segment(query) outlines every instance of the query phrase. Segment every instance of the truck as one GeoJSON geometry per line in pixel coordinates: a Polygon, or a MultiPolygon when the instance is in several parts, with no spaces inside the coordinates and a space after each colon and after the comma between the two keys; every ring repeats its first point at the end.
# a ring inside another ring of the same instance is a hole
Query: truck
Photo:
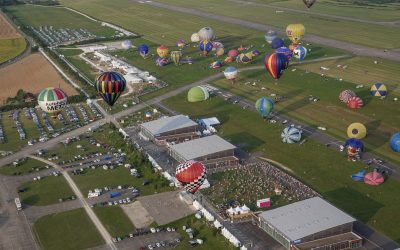
{"type": "Polygon", "coordinates": [[[89,133],[90,132],[93,132],[97,130],[100,126],[99,125],[95,125],[93,126],[88,128],[89,133]]]}
{"type": "Polygon", "coordinates": [[[111,192],[110,194],[110,198],[113,198],[118,197],[122,194],[121,193],[117,192],[111,192]]]}
{"type": "Polygon", "coordinates": [[[17,210],[22,210],[22,205],[19,198],[15,198],[15,203],[17,210]]]}

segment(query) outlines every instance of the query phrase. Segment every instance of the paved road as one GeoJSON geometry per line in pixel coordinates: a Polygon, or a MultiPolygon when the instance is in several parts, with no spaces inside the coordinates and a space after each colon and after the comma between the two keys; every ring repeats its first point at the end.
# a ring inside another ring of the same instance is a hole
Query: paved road
{"type": "Polygon", "coordinates": [[[297,13],[305,14],[309,15],[325,17],[333,19],[343,20],[348,21],[364,23],[369,24],[379,25],[392,27],[393,26],[400,26],[400,18],[396,21],[377,21],[362,19],[360,19],[352,17],[342,16],[324,13],[320,13],[316,12],[311,9],[304,10],[292,8],[278,6],[271,4],[263,3],[259,3],[250,1],[236,0],[229,0],[232,2],[239,3],[239,4],[256,6],[263,7],[272,8],[278,10],[282,10],[297,13]]]}
{"type": "Polygon", "coordinates": [[[86,201],[84,197],[79,189],[73,180],[68,173],[68,172],[56,164],[52,162],[39,157],[33,156],[29,156],[29,157],[43,162],[49,165],[54,167],[56,170],[60,171],[68,183],[75,194],[77,198],[81,203],[86,212],[100,233],[106,243],[111,249],[116,250],[117,250],[117,248],[112,240],[112,238],[93,210],[86,201]]]}
{"type": "MultiPolygon", "coordinates": [[[[307,34],[303,40],[307,42],[322,44],[325,46],[341,49],[349,52],[356,55],[361,56],[365,56],[381,58],[390,60],[400,62],[400,51],[392,50],[386,52],[382,49],[371,48],[366,46],[351,43],[317,36],[318,35],[307,34]]],[[[153,1],[147,1],[142,4],[147,4],[156,7],[187,14],[197,16],[205,17],[209,19],[213,19],[222,22],[231,23],[229,24],[236,25],[257,30],[264,32],[270,29],[277,30],[281,35],[285,35],[285,31],[272,26],[243,20],[231,17],[209,13],[207,12],[191,8],[187,8],[153,1]]],[[[138,2],[142,0],[134,0],[138,2]]]]}

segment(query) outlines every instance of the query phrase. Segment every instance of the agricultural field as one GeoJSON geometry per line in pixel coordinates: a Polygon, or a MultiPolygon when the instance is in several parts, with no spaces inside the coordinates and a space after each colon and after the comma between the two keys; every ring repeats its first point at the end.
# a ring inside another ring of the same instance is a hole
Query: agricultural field
{"type": "Polygon", "coordinates": [[[25,40],[15,29],[8,21],[0,11],[0,64],[21,54],[25,49],[27,45],[25,40]]]}
{"type": "Polygon", "coordinates": [[[127,235],[135,230],[135,228],[131,221],[120,206],[109,206],[103,207],[97,206],[93,208],[93,209],[96,214],[105,227],[112,237],[119,237],[127,235]]]}
{"type": "Polygon", "coordinates": [[[18,5],[16,6],[10,6],[5,9],[7,13],[11,15],[15,18],[16,22],[24,26],[31,26],[37,28],[41,26],[52,26],[57,29],[61,28],[78,29],[82,28],[86,29],[91,32],[100,37],[110,37],[115,35],[115,31],[110,28],[102,26],[100,22],[93,21],[83,16],[65,8],[55,7],[46,7],[38,5],[18,5]]]}
{"type": "Polygon", "coordinates": [[[329,17],[316,16],[305,13],[278,12],[269,6],[250,5],[242,2],[235,2],[228,0],[224,0],[216,2],[211,0],[202,1],[164,0],[165,3],[172,4],[182,7],[188,7],[217,14],[228,16],[254,22],[271,25],[284,30],[289,23],[303,23],[306,28],[308,34],[313,34],[325,37],[378,48],[385,48],[390,49],[395,48],[399,48],[399,43],[400,35],[396,26],[385,26],[374,24],[355,22],[344,20],[340,20],[329,17]]]}
{"type": "Polygon", "coordinates": [[[43,89],[47,87],[61,87],[67,95],[72,96],[78,94],[77,90],[63,79],[53,67],[40,53],[34,53],[15,63],[6,67],[0,69],[0,85],[5,90],[0,93],[0,102],[4,103],[8,97],[14,97],[19,89],[23,89],[24,91],[33,93],[34,94],[38,94],[43,89]]]}
{"type": "MultiPolygon", "coordinates": [[[[73,195],[73,193],[63,176],[44,176],[39,180],[26,182],[19,187],[18,190],[25,190],[19,193],[20,198],[22,203],[29,205],[42,206],[58,203],[60,199],[70,199],[73,195]]],[[[40,174],[37,175],[40,176],[40,174]]]]}
{"type": "Polygon", "coordinates": [[[232,143],[240,146],[244,150],[252,153],[258,152],[265,157],[276,161],[286,166],[293,172],[295,176],[320,193],[332,203],[355,217],[396,240],[400,241],[397,233],[400,229],[396,221],[400,220],[400,215],[397,211],[400,204],[400,199],[397,194],[400,185],[398,181],[388,178],[384,184],[378,187],[367,186],[363,183],[353,181],[349,176],[366,167],[358,162],[348,162],[344,154],[339,153],[311,140],[302,145],[297,144],[291,145],[283,144],[280,137],[283,125],[266,123],[257,113],[245,110],[234,104],[227,104],[223,99],[214,97],[207,101],[200,103],[190,103],[186,101],[186,92],[164,101],[167,106],[184,114],[190,115],[192,119],[215,116],[223,123],[218,129],[220,135],[232,143]]]}
{"type": "MultiPolygon", "coordinates": [[[[357,78],[353,76],[366,71],[378,78],[385,79],[386,72],[390,75],[389,71],[396,75],[395,68],[387,67],[386,71],[365,67],[361,70],[362,66],[357,64],[353,67],[351,62],[358,63],[359,58],[349,60],[348,72],[341,70],[345,74],[335,74],[335,78],[327,77],[321,77],[320,74],[310,73],[311,68],[317,71],[316,63],[309,68],[306,64],[289,68],[277,83],[264,70],[244,72],[234,84],[222,79],[216,81],[213,85],[232,93],[246,98],[254,102],[260,97],[274,95],[287,97],[286,99],[277,103],[275,108],[278,113],[287,115],[314,127],[322,126],[327,128],[328,133],[342,140],[347,139],[346,129],[352,122],[360,122],[365,124],[368,130],[368,136],[364,140],[367,150],[390,160],[396,163],[400,163],[398,156],[390,149],[389,142],[391,135],[397,131],[400,118],[397,102],[392,101],[394,97],[400,97],[398,90],[398,79],[388,80],[389,90],[394,90],[384,101],[371,95],[369,89],[373,82],[368,81],[362,82],[363,77],[357,78]],[[357,110],[351,110],[337,98],[342,90],[351,89],[364,101],[364,107],[357,110]],[[347,80],[361,79],[361,83],[365,84],[365,88],[356,88],[357,83],[347,82],[343,75],[347,75],[347,80]],[[309,102],[309,96],[319,98],[319,102],[309,102]],[[339,76],[344,78],[344,82],[337,80],[339,76]],[[304,68],[310,71],[305,71],[298,68],[304,68]]],[[[328,62],[327,65],[332,66],[332,71],[336,72],[336,64],[328,62]]],[[[325,65],[325,61],[318,65],[325,65]]]]}
{"type": "Polygon", "coordinates": [[[192,215],[163,226],[166,227],[175,227],[177,231],[184,239],[173,249],[184,250],[192,248],[189,243],[189,235],[181,228],[184,226],[191,227],[194,231],[194,236],[197,240],[197,238],[202,239],[204,243],[195,247],[195,249],[203,250],[216,249],[225,249],[229,250],[237,249],[221,235],[219,233],[217,229],[211,226],[203,219],[199,220],[192,215]]]}
{"type": "Polygon", "coordinates": [[[29,174],[34,172],[38,172],[42,170],[47,169],[48,166],[42,162],[30,158],[26,158],[26,159],[19,161],[17,166],[12,165],[14,164],[9,164],[1,167],[0,170],[0,174],[5,175],[22,175],[29,174]]]}
{"type": "Polygon", "coordinates": [[[104,244],[104,242],[101,236],[83,208],[76,209],[60,213],[47,215],[39,219],[34,223],[33,228],[35,234],[42,249],[47,250],[74,250],[92,248],[104,244]]]}

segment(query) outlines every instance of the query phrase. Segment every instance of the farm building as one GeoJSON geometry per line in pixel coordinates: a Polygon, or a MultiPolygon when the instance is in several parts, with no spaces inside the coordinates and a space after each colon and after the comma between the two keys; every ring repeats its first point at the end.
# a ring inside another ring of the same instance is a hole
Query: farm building
{"type": "Polygon", "coordinates": [[[198,128],[198,124],[191,120],[187,117],[183,115],[177,115],[175,116],[162,118],[152,121],[144,123],[140,125],[141,134],[151,140],[158,144],[164,144],[167,142],[173,142],[178,143],[187,140],[191,140],[199,137],[198,128]]]}
{"type": "Polygon", "coordinates": [[[287,249],[292,250],[299,250],[312,249],[316,250],[331,249],[354,249],[362,246],[362,238],[353,233],[353,224],[356,220],[350,216],[319,197],[315,197],[261,213],[259,216],[260,227],[287,249]]]}
{"type": "Polygon", "coordinates": [[[215,135],[205,137],[185,142],[175,145],[171,146],[170,150],[170,154],[173,158],[179,162],[184,162],[190,160],[195,160],[201,162],[209,168],[215,167],[226,166],[230,166],[237,165],[239,161],[235,156],[234,152],[236,148],[235,146],[220,137],[215,135]]]}

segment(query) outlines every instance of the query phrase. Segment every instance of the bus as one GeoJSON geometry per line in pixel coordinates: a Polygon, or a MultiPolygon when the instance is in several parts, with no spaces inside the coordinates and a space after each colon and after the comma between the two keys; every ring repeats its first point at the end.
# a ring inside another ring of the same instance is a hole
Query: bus
{"type": "Polygon", "coordinates": [[[19,198],[15,198],[15,203],[17,210],[22,210],[22,206],[19,198]]]}

